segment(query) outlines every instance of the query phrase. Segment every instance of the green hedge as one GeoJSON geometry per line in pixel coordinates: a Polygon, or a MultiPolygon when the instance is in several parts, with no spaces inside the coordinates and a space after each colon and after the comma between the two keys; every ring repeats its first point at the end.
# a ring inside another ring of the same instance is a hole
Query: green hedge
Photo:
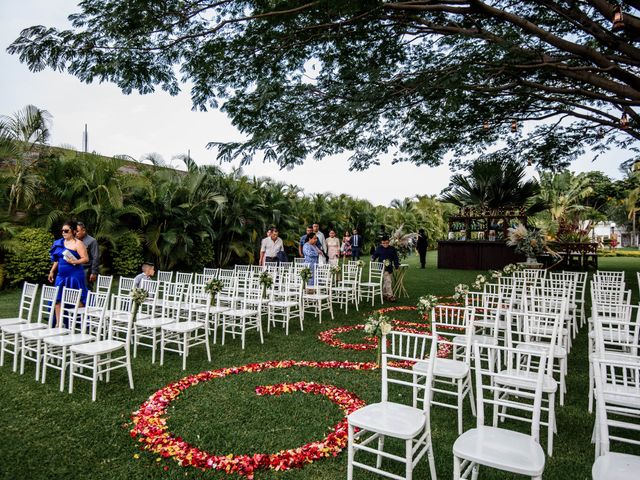
{"type": "Polygon", "coordinates": [[[53,236],[48,230],[37,228],[24,228],[14,237],[17,242],[15,250],[7,254],[5,268],[6,277],[10,285],[14,286],[24,281],[35,282],[45,282],[51,267],[50,256],[49,252],[54,240],[53,236]]]}
{"type": "Polygon", "coordinates": [[[598,255],[602,257],[635,257],[640,258],[640,250],[618,250],[614,251],[606,251],[598,252],[598,255]]]}
{"type": "Polygon", "coordinates": [[[115,275],[123,276],[136,276],[141,270],[141,266],[143,262],[142,246],[138,235],[134,232],[128,232],[120,237],[117,242],[113,254],[112,262],[115,275]]]}

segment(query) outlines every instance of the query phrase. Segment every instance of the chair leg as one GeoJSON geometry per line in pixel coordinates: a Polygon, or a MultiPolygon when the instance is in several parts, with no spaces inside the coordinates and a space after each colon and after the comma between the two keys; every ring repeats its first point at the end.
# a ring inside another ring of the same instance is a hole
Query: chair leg
{"type": "MultiPolygon", "coordinates": [[[[157,330],[156,328],[152,328],[152,364],[155,363],[156,355],[156,350],[157,340],[156,338],[157,330]]],[[[161,354],[162,356],[162,351],[161,354]]]]}
{"type": "Polygon", "coordinates": [[[65,345],[63,348],[62,346],[61,361],[61,368],[60,387],[60,391],[63,392],[64,390],[65,382],[65,378],[67,363],[66,364],[67,354],[67,348],[65,345]]]}
{"type": "Polygon", "coordinates": [[[553,439],[555,431],[555,395],[550,393],[549,398],[548,425],[547,428],[547,453],[550,458],[553,452],[553,439]]]}
{"type": "Polygon", "coordinates": [[[208,331],[205,331],[205,343],[208,362],[211,362],[211,355],[209,342],[209,338],[208,331]]]}
{"type": "Polygon", "coordinates": [[[462,436],[463,430],[463,384],[462,380],[458,380],[457,385],[458,394],[457,399],[457,406],[458,428],[458,434],[462,436]]]}
{"type": "Polygon", "coordinates": [[[133,358],[137,358],[138,335],[138,328],[136,327],[134,327],[133,338],[133,345],[134,343],[133,350],[133,358]]]}
{"type": "Polygon", "coordinates": [[[475,464],[472,469],[472,480],[476,480],[478,479],[479,471],[479,465],[477,464],[475,464]]]}
{"type": "MultiPolygon", "coordinates": [[[[163,366],[164,356],[165,333],[164,331],[165,330],[161,330],[160,351],[160,366],[163,366]]],[[[155,328],[154,330],[154,350],[155,348],[155,328]]]]}
{"type": "Polygon", "coordinates": [[[405,470],[405,480],[412,480],[412,472],[413,468],[412,461],[412,440],[410,439],[405,441],[405,463],[406,461],[405,470]]]}
{"type": "Polygon", "coordinates": [[[470,372],[467,378],[468,379],[469,391],[469,395],[471,410],[474,417],[476,416],[476,408],[474,394],[473,388],[473,384],[471,379],[471,375],[470,372]]]}
{"type": "Polygon", "coordinates": [[[93,362],[92,383],[92,401],[94,402],[96,401],[97,393],[98,371],[98,358],[95,354],[93,357],[93,362]]]}
{"type": "Polygon", "coordinates": [[[354,427],[350,424],[348,424],[348,459],[347,476],[347,480],[353,480],[353,473],[354,449],[354,427]]]}
{"type": "Polygon", "coordinates": [[[20,351],[18,341],[18,335],[17,333],[13,335],[14,352],[13,367],[13,372],[17,372],[18,362],[18,358],[20,351]]]}
{"type": "Polygon", "coordinates": [[[5,344],[5,333],[1,331],[0,336],[0,367],[4,366],[4,362],[5,344]]]}
{"type": "Polygon", "coordinates": [[[456,456],[454,454],[453,459],[454,463],[453,474],[453,480],[460,480],[461,478],[461,464],[460,459],[456,456]]]}
{"type": "MultiPolygon", "coordinates": [[[[385,438],[385,436],[380,434],[378,438],[378,452],[383,451],[385,438]]],[[[381,468],[382,460],[382,455],[378,454],[377,457],[376,462],[376,466],[379,470],[381,468]]]]}
{"type": "Polygon", "coordinates": [[[23,338],[21,336],[19,340],[21,344],[21,349],[20,368],[20,375],[23,375],[24,373],[25,358],[24,351],[25,342],[23,338]]]}
{"type": "Polygon", "coordinates": [[[432,440],[430,434],[427,440],[428,449],[427,453],[428,459],[431,478],[431,480],[437,480],[437,475],[435,465],[435,461],[433,449],[433,445],[432,440]]]}
{"type": "Polygon", "coordinates": [[[70,367],[69,379],[68,390],[69,394],[73,394],[73,377],[74,379],[73,369],[75,361],[75,354],[72,350],[70,353],[70,363],[69,361],[70,367]]]}
{"type": "Polygon", "coordinates": [[[188,355],[188,351],[189,345],[188,341],[189,333],[185,333],[184,335],[183,344],[183,348],[184,348],[183,352],[183,356],[182,369],[186,371],[186,362],[188,355]]]}

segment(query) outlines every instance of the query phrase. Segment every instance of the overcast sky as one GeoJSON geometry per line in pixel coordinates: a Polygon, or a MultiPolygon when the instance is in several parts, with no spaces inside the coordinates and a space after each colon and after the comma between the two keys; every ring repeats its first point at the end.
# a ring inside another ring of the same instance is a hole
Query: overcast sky
{"type": "MultiPolygon", "coordinates": [[[[89,150],[105,155],[127,154],[137,159],[151,152],[159,153],[167,162],[175,155],[190,153],[198,164],[217,163],[214,154],[205,148],[207,142],[235,140],[242,138],[225,115],[216,111],[192,112],[188,89],[173,98],[161,90],[151,95],[123,95],[118,88],[110,84],[83,84],[72,76],[49,70],[33,73],[14,56],[7,55],[6,49],[23,28],[38,24],[61,27],[68,27],[67,16],[77,11],[76,0],[0,0],[0,114],[10,114],[31,103],[53,114],[52,145],[70,145],[81,150],[83,125],[88,124],[89,136],[89,150]]],[[[408,164],[391,165],[389,161],[382,160],[382,165],[370,168],[364,172],[349,172],[345,158],[332,158],[320,161],[309,160],[302,166],[282,171],[272,164],[257,162],[243,169],[246,175],[266,176],[302,187],[306,193],[347,193],[353,196],[367,199],[376,204],[388,205],[391,200],[422,194],[437,194],[447,186],[450,172],[446,164],[437,168],[419,167],[408,164]]],[[[619,152],[612,152],[594,162],[586,155],[571,167],[576,171],[599,170],[619,179],[618,164],[629,156],[619,152]]],[[[228,172],[233,166],[223,163],[222,168],[228,172]]]]}

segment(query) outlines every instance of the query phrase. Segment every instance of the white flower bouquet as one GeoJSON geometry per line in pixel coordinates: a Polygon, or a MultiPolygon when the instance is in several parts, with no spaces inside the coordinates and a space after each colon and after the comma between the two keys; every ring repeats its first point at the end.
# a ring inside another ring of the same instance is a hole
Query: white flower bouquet
{"type": "Polygon", "coordinates": [[[378,338],[377,359],[378,366],[381,364],[381,360],[382,344],[385,340],[385,336],[392,331],[392,326],[389,318],[382,314],[378,313],[370,316],[366,319],[364,330],[367,333],[378,338]]]}
{"type": "Polygon", "coordinates": [[[308,267],[304,267],[299,271],[299,275],[303,282],[303,287],[306,288],[306,285],[311,277],[311,269],[308,267]]]}
{"type": "Polygon", "coordinates": [[[132,300],[132,310],[133,322],[137,321],[136,320],[137,314],[140,307],[148,297],[148,291],[144,289],[140,288],[133,288],[130,292],[130,296],[132,300]]]}
{"type": "Polygon", "coordinates": [[[475,282],[470,286],[474,289],[474,290],[479,291],[483,289],[484,285],[486,282],[486,277],[481,274],[477,275],[475,282]]]}
{"type": "Polygon", "coordinates": [[[454,292],[453,299],[457,301],[461,301],[464,302],[466,296],[469,292],[469,286],[465,284],[459,284],[455,286],[454,292]]]}
{"type": "Polygon", "coordinates": [[[262,271],[259,277],[259,282],[262,287],[263,291],[262,293],[264,298],[265,296],[266,298],[266,293],[268,288],[270,288],[273,284],[273,278],[269,272],[267,271],[262,271]]]}
{"type": "Polygon", "coordinates": [[[209,293],[211,296],[212,304],[215,300],[215,298],[218,293],[223,290],[223,284],[220,280],[216,279],[211,279],[205,286],[205,291],[209,293]]]}
{"type": "Polygon", "coordinates": [[[437,297],[433,295],[426,295],[420,297],[416,306],[419,313],[422,317],[428,317],[433,307],[437,305],[438,301],[437,297]]]}

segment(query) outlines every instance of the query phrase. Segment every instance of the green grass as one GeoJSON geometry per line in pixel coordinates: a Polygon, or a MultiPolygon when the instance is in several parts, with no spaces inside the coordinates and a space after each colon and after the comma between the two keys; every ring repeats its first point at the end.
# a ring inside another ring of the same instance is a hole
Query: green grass
{"type": "MultiPolygon", "coordinates": [[[[360,323],[370,308],[361,308],[360,312],[337,313],[335,320],[325,319],[322,325],[307,315],[304,332],[293,322],[289,337],[280,328],[266,336],[261,346],[256,334],[249,334],[246,350],[241,350],[239,342],[231,340],[223,347],[218,344],[212,347],[212,363],[207,363],[203,348],[197,347],[189,358],[186,372],[182,372],[180,359],[174,354],[167,354],[164,367],[151,364],[149,351],[142,348],[133,364],[135,390],[129,390],[125,372],[114,372],[110,383],[98,385],[98,402],[90,402],[90,384],[77,380],[74,395],[58,392],[58,373],[52,371],[45,385],[35,383],[33,365],[28,365],[25,375],[14,374],[7,365],[0,369],[0,421],[2,436],[0,450],[0,479],[71,478],[75,479],[182,478],[227,478],[224,473],[182,468],[171,460],[157,461],[156,455],[141,451],[129,435],[129,415],[156,390],[186,375],[210,369],[276,359],[372,361],[376,353],[338,350],[316,340],[319,331],[337,326],[360,323]]],[[[322,438],[341,417],[341,411],[324,397],[297,393],[276,397],[255,395],[255,386],[302,380],[330,383],[354,392],[367,402],[376,402],[380,396],[379,372],[364,372],[293,368],[230,376],[191,387],[170,405],[168,425],[171,431],[203,449],[219,454],[236,453],[273,452],[322,438]]],[[[587,412],[587,350],[586,333],[583,329],[575,343],[570,358],[566,406],[558,409],[558,429],[552,458],[548,458],[544,477],[551,479],[589,479],[594,452],[590,439],[593,419],[587,412]]],[[[398,303],[413,305],[418,296],[425,293],[449,295],[457,283],[471,283],[478,271],[435,270],[435,254],[430,252],[426,271],[417,268],[417,257],[411,257],[405,284],[411,297],[398,303]]],[[[439,478],[452,478],[452,445],[457,437],[455,411],[435,407],[432,412],[436,464],[439,478]]],[[[257,472],[257,479],[342,479],[346,477],[346,451],[336,457],[319,461],[302,469],[283,473],[257,472]]],[[[614,257],[600,259],[601,270],[626,270],[629,286],[637,295],[636,272],[640,266],[640,259],[614,257]]],[[[19,291],[0,293],[0,317],[16,314],[19,291]]],[[[482,468],[481,479],[505,479],[514,477],[482,468]]],[[[417,468],[414,478],[429,478],[425,459],[417,468]]],[[[476,425],[467,404],[465,408],[465,429],[476,425]]],[[[358,341],[360,334],[346,334],[340,337],[344,341],[358,341]]],[[[399,312],[392,317],[405,320],[413,319],[411,313],[399,312]]],[[[368,473],[356,470],[355,479],[372,478],[368,473]]]]}

